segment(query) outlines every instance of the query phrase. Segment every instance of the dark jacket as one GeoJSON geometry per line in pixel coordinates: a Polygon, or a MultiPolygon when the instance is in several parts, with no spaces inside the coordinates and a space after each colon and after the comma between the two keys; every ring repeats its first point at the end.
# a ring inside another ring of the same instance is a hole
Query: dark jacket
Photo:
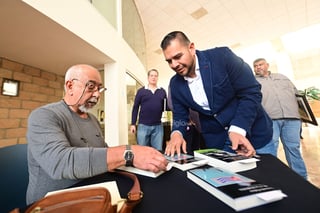
{"type": "Polygon", "coordinates": [[[225,142],[228,138],[228,130],[231,124],[246,130],[247,134],[246,136],[255,148],[260,148],[267,144],[272,139],[272,122],[262,107],[261,104],[262,95],[260,89],[260,85],[256,80],[251,69],[247,63],[233,53],[229,48],[222,47],[220,48],[215,48],[203,51],[196,51],[199,64],[201,77],[211,110],[205,110],[194,101],[186,80],[181,76],[177,74],[171,78],[170,84],[173,108],[173,131],[178,130],[185,134],[186,128],[189,118],[189,108],[199,113],[201,128],[207,147],[223,148],[225,142]]]}

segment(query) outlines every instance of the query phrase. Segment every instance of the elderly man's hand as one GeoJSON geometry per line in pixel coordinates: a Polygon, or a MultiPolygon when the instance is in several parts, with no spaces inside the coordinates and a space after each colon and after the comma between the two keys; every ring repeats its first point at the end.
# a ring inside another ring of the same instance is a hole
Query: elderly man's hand
{"type": "Polygon", "coordinates": [[[161,153],[157,150],[151,147],[147,146],[133,145],[132,148],[134,155],[133,163],[134,167],[145,170],[151,171],[156,173],[160,171],[166,171],[168,163],[168,162],[162,153],[161,153]]]}

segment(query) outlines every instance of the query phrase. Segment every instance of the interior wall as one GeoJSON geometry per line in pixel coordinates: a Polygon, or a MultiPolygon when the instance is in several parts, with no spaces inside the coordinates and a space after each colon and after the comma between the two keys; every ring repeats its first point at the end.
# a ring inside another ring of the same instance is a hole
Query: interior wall
{"type": "Polygon", "coordinates": [[[122,2],[122,33],[123,37],[129,45],[134,51],[146,69],[147,65],[146,44],[145,34],[144,31],[142,23],[135,4],[133,0],[127,0],[122,2]]]}
{"type": "Polygon", "coordinates": [[[29,115],[32,110],[43,105],[60,100],[61,100],[63,94],[64,76],[62,76],[24,64],[0,57],[0,82],[2,82],[4,78],[18,80],[20,83],[18,96],[6,96],[0,95],[0,147],[8,146],[10,145],[27,143],[25,136],[26,136],[27,126],[27,120],[29,115]]]}
{"type": "Polygon", "coordinates": [[[126,71],[135,72],[135,76],[139,79],[145,78],[145,68],[133,50],[123,38],[120,32],[115,30],[105,18],[87,1],[80,0],[58,1],[47,1],[25,0],[25,2],[73,33],[81,38],[85,43],[90,45],[109,57],[110,60],[104,63],[105,77],[105,82],[108,90],[105,96],[105,121],[106,139],[109,144],[114,145],[127,143],[127,114],[123,113],[126,108],[126,88],[125,75],[126,71]],[[76,6],[77,10],[70,10],[76,6]],[[119,117],[119,111],[122,112],[119,117]],[[123,111],[119,110],[123,108],[123,111]]]}
{"type": "Polygon", "coordinates": [[[116,11],[117,4],[117,0],[91,0],[92,3],[95,7],[109,22],[116,30],[117,28],[117,9],[116,11]]]}

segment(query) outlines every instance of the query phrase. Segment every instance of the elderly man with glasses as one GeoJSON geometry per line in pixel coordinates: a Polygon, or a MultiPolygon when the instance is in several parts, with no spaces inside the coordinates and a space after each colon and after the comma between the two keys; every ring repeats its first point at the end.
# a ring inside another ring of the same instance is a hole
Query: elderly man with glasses
{"type": "Polygon", "coordinates": [[[98,120],[87,111],[96,105],[102,92],[106,90],[102,85],[102,81],[99,71],[91,66],[83,64],[73,66],[67,70],[65,77],[65,94],[63,100],[43,106],[33,111],[30,115],[28,121],[28,130],[27,134],[28,148],[29,183],[27,191],[27,205],[43,197],[47,192],[62,189],[73,185],[82,179],[90,177],[107,172],[124,165],[129,166],[134,166],[138,168],[155,172],[162,170],[166,170],[167,162],[163,155],[154,148],[145,146],[133,145],[109,147],[104,140],[98,120]]]}

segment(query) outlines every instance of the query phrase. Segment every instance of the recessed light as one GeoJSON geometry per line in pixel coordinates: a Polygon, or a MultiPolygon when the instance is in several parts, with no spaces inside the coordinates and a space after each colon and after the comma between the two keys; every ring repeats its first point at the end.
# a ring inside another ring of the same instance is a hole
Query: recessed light
{"type": "Polygon", "coordinates": [[[202,7],[193,12],[191,14],[192,17],[197,20],[206,15],[207,13],[208,15],[208,11],[204,8],[202,7]]]}

